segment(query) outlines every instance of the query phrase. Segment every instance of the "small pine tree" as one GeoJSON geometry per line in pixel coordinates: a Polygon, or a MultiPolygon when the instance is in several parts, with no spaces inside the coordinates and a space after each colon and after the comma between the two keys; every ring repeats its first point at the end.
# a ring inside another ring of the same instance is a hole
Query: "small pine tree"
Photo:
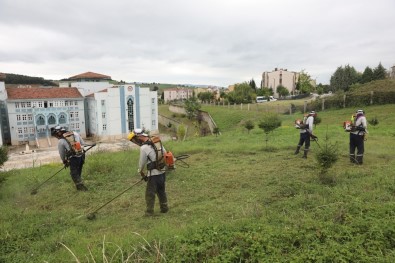
{"type": "Polygon", "coordinates": [[[266,143],[266,147],[267,147],[268,139],[268,134],[273,131],[277,128],[281,126],[281,120],[277,114],[271,114],[267,115],[263,118],[258,125],[265,133],[266,135],[266,140],[265,138],[266,143]]]}
{"type": "Polygon", "coordinates": [[[254,125],[253,121],[249,120],[247,120],[244,124],[244,126],[247,130],[249,135],[250,129],[251,131],[254,127],[254,125]]]}

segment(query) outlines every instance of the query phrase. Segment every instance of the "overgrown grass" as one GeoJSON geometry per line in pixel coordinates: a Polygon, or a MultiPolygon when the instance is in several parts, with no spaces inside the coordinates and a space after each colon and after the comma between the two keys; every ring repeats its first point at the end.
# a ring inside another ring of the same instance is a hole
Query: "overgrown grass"
{"type": "Polygon", "coordinates": [[[313,141],[307,161],[293,154],[300,134],[292,125],[301,114],[281,115],[282,126],[271,133],[270,144],[274,150],[266,151],[264,132],[256,126],[248,133],[240,123],[244,118],[259,121],[264,112],[260,113],[211,107],[206,107],[220,128],[222,135],[188,139],[183,142],[168,141],[164,145],[176,155],[189,154],[189,168],[180,168],[168,173],[167,186],[170,210],[167,214],[160,214],[156,203],[156,216],[149,218],[143,217],[145,207],[143,183],[135,186],[98,212],[96,220],[88,221],[86,215],[118,194],[140,179],[137,173],[138,151],[134,149],[114,153],[104,152],[88,155],[83,173],[89,192],[76,192],[67,171],[63,171],[39,189],[37,195],[30,195],[30,190],[61,168],[60,163],[36,168],[4,172],[6,180],[0,185],[0,262],[264,262],[393,262],[395,258],[395,181],[394,175],[395,133],[393,129],[395,105],[365,107],[366,117],[375,116],[381,121],[376,127],[369,127],[364,164],[360,166],[350,164],[348,157],[348,134],[342,130],[342,122],[349,119],[355,109],[345,109],[318,113],[323,121],[314,129],[321,145],[327,133],[329,141],[338,144],[339,160],[326,172],[334,180],[331,184],[323,183],[319,176],[320,168],[314,157],[319,147],[313,141]]]}

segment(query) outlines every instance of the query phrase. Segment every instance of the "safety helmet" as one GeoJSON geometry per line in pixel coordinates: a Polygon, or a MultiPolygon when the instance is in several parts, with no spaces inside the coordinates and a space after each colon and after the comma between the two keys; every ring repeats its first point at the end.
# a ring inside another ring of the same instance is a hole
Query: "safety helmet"
{"type": "Polygon", "coordinates": [[[361,109],[357,110],[356,113],[357,115],[364,114],[364,111],[361,109]]]}
{"type": "Polygon", "coordinates": [[[56,136],[59,133],[63,133],[67,132],[66,128],[58,125],[59,126],[52,127],[51,130],[51,134],[52,136],[56,136]]]}
{"type": "Polygon", "coordinates": [[[130,141],[140,146],[144,143],[137,137],[142,136],[148,137],[149,136],[143,129],[137,128],[130,132],[127,137],[129,141],[130,141]]]}
{"type": "Polygon", "coordinates": [[[311,112],[310,110],[309,116],[316,116],[317,115],[315,111],[313,109],[311,112]]]}

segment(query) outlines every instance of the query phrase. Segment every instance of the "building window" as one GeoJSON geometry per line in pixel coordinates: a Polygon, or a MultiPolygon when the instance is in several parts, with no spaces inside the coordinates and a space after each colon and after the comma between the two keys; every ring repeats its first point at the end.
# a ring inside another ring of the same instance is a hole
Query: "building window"
{"type": "Polygon", "coordinates": [[[26,102],[26,106],[29,108],[31,108],[31,102],[26,102]]]}
{"type": "Polygon", "coordinates": [[[63,114],[62,113],[59,117],[59,124],[63,124],[66,123],[66,116],[63,114]]]}
{"type": "Polygon", "coordinates": [[[27,120],[27,115],[25,114],[23,115],[22,116],[22,120],[25,121],[27,120]]]}
{"type": "Polygon", "coordinates": [[[37,120],[37,125],[45,125],[45,120],[43,116],[39,116],[37,120]]]}
{"type": "Polygon", "coordinates": [[[106,131],[107,125],[105,124],[103,124],[103,131],[106,131]]]}
{"type": "Polygon", "coordinates": [[[56,120],[54,116],[52,115],[50,116],[49,116],[48,120],[48,124],[56,124],[56,120]]]}
{"type": "Polygon", "coordinates": [[[32,121],[33,119],[33,115],[32,114],[28,114],[28,121],[32,121]]]}
{"type": "Polygon", "coordinates": [[[65,101],[65,106],[69,106],[69,101],[65,101]]]}
{"type": "Polygon", "coordinates": [[[79,123],[75,123],[75,129],[80,129],[80,127],[79,123]]]}
{"type": "Polygon", "coordinates": [[[155,126],[156,125],[156,121],[154,120],[152,120],[152,126],[155,126]]]}
{"type": "Polygon", "coordinates": [[[155,102],[155,98],[152,98],[152,104],[156,103],[155,102]]]}
{"type": "Polygon", "coordinates": [[[101,105],[104,106],[105,106],[105,100],[101,100],[101,105]]]}
{"type": "Polygon", "coordinates": [[[21,108],[26,108],[26,103],[25,102],[21,102],[21,108]]]}
{"type": "Polygon", "coordinates": [[[18,102],[15,103],[15,108],[20,108],[20,103],[18,102]]]}
{"type": "Polygon", "coordinates": [[[104,111],[102,114],[102,118],[105,119],[106,117],[106,113],[104,111]]]}
{"type": "Polygon", "coordinates": [[[43,107],[43,102],[41,101],[38,102],[38,107],[41,108],[43,107]]]}
{"type": "Polygon", "coordinates": [[[76,106],[78,106],[78,101],[75,101],[74,104],[76,106]]]}
{"type": "Polygon", "coordinates": [[[16,115],[16,117],[17,121],[21,121],[21,115],[16,115]]]}
{"type": "Polygon", "coordinates": [[[22,134],[23,132],[22,128],[18,128],[17,130],[18,134],[22,134]]]}

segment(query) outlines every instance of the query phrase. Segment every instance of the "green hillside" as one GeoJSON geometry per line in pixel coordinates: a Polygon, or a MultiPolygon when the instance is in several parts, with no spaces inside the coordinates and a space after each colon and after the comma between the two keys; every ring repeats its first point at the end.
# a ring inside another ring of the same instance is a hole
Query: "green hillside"
{"type": "Polygon", "coordinates": [[[167,190],[170,209],[168,214],[160,214],[156,203],[156,217],[144,217],[145,203],[144,199],[145,183],[138,184],[100,210],[95,220],[87,220],[86,215],[140,180],[137,174],[138,150],[130,150],[114,153],[100,151],[88,156],[82,173],[89,192],[76,192],[67,171],[63,171],[41,187],[36,195],[30,195],[31,190],[61,168],[60,163],[30,169],[16,170],[0,173],[7,179],[0,184],[0,262],[395,262],[395,163],[394,105],[364,107],[368,121],[375,116],[379,121],[378,126],[370,126],[366,144],[365,163],[361,166],[351,165],[348,159],[348,133],[343,131],[342,124],[356,109],[347,109],[319,112],[322,122],[313,131],[319,138],[318,144],[313,142],[308,160],[292,154],[300,137],[292,122],[303,114],[281,115],[282,126],[270,134],[267,147],[264,133],[256,124],[267,112],[242,111],[238,109],[205,106],[220,128],[222,136],[192,137],[183,142],[171,140],[164,145],[176,155],[189,154],[189,168],[178,165],[176,170],[167,174],[167,190]],[[330,144],[336,145],[339,159],[323,179],[314,156],[321,148],[330,144]],[[241,123],[246,118],[255,120],[255,128],[248,133],[241,123]]]}

